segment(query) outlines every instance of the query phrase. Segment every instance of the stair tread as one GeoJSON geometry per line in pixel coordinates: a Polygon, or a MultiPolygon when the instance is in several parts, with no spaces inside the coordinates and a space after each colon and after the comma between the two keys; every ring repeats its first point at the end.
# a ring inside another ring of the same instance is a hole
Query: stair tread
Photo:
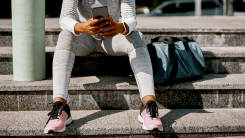
{"type": "MultiPolygon", "coordinates": [[[[205,74],[202,79],[194,80],[175,84],[170,87],[170,85],[155,85],[155,90],[184,90],[182,89],[189,90],[214,90],[231,89],[236,90],[241,89],[245,89],[245,74],[205,74]]],[[[72,76],[70,80],[69,90],[138,90],[138,88],[134,76],[72,76]]],[[[53,90],[53,85],[52,78],[48,78],[44,80],[31,82],[25,82],[13,81],[13,75],[0,75],[0,91],[28,91],[49,90],[53,90]]]]}
{"type": "MultiPolygon", "coordinates": [[[[233,58],[245,58],[245,47],[201,47],[202,50],[205,58],[228,58],[226,57],[233,58]]],[[[0,47],[0,57],[3,57],[8,58],[12,57],[12,47],[0,47]]],[[[109,55],[102,53],[101,53],[96,52],[92,53],[85,57],[102,57],[109,56],[109,55]]],[[[55,47],[45,47],[46,49],[46,53],[54,53],[55,49],[55,47]]]]}
{"type": "MultiPolygon", "coordinates": [[[[215,17],[205,16],[196,18],[196,17],[191,16],[189,17],[137,17],[137,30],[139,30],[143,32],[201,32],[199,33],[208,32],[226,32],[230,33],[233,32],[238,33],[245,32],[245,28],[244,25],[245,19],[244,17],[234,16],[229,17],[225,16],[226,17],[220,16],[213,16],[215,17]]],[[[59,18],[46,18],[45,21],[45,30],[48,32],[52,32],[52,31],[56,32],[61,30],[59,23],[59,18]]],[[[12,23],[11,25],[12,20],[10,19],[1,19],[0,32],[12,32],[12,23]]]]}
{"type": "MultiPolygon", "coordinates": [[[[175,109],[171,110],[165,109],[159,109],[159,113],[161,120],[163,124],[163,132],[159,133],[214,133],[245,132],[245,122],[244,117],[245,113],[245,109],[175,109]]],[[[113,135],[126,134],[130,135],[141,134],[152,134],[148,131],[142,130],[142,125],[137,119],[138,113],[139,115],[139,110],[81,110],[77,111],[71,111],[71,113],[73,120],[72,124],[67,126],[65,132],[54,135],[113,135]]],[[[48,118],[47,113],[50,111],[21,111],[19,112],[0,112],[0,124],[7,124],[5,125],[0,125],[0,136],[51,136],[43,133],[45,124],[48,118]]]]}

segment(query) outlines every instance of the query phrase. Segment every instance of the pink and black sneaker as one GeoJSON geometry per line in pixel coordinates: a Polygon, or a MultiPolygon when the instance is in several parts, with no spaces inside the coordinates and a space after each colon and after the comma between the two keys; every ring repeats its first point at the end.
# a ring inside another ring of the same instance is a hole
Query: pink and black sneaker
{"type": "Polygon", "coordinates": [[[143,122],[142,128],[145,130],[156,130],[163,131],[163,128],[162,123],[159,117],[158,110],[158,108],[156,102],[155,102],[151,100],[149,100],[145,105],[140,108],[140,114],[138,115],[138,119],[142,124],[143,122]]]}
{"type": "Polygon", "coordinates": [[[70,109],[68,105],[65,106],[67,107],[64,107],[62,102],[58,101],[54,103],[53,102],[53,106],[52,111],[48,113],[48,116],[50,116],[46,124],[44,131],[44,133],[51,133],[58,132],[62,132],[66,130],[66,125],[68,125],[72,122],[72,118],[70,113],[70,109]]]}

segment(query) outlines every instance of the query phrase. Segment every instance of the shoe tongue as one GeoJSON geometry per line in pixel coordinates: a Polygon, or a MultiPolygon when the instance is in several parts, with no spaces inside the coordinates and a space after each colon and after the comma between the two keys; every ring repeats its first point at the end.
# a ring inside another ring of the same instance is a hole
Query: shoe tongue
{"type": "Polygon", "coordinates": [[[61,101],[56,101],[53,105],[53,107],[52,112],[54,113],[52,113],[50,118],[53,119],[57,119],[58,114],[59,112],[59,108],[64,105],[63,104],[61,101]]]}
{"type": "Polygon", "coordinates": [[[157,118],[158,112],[157,114],[158,110],[157,112],[157,106],[155,101],[150,100],[146,102],[148,103],[145,104],[145,108],[146,107],[148,111],[147,112],[151,114],[149,115],[153,118],[157,118]]]}
{"type": "Polygon", "coordinates": [[[148,101],[147,102],[145,105],[149,105],[147,106],[154,104],[152,103],[156,103],[152,100],[150,100],[148,101]]]}
{"type": "Polygon", "coordinates": [[[58,107],[63,106],[63,102],[59,101],[57,101],[53,104],[58,106],[60,106],[58,107]]]}

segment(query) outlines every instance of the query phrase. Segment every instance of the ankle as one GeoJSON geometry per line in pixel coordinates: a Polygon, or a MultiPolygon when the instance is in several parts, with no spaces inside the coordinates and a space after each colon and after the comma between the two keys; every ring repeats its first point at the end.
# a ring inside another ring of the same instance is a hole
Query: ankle
{"type": "Polygon", "coordinates": [[[148,95],[144,97],[143,96],[142,101],[143,105],[145,105],[148,101],[152,100],[152,101],[156,102],[156,100],[154,96],[152,95],[148,95]]]}
{"type": "Polygon", "coordinates": [[[66,107],[66,100],[62,98],[58,97],[57,97],[53,99],[53,103],[57,102],[58,101],[62,102],[64,107],[66,107]]]}

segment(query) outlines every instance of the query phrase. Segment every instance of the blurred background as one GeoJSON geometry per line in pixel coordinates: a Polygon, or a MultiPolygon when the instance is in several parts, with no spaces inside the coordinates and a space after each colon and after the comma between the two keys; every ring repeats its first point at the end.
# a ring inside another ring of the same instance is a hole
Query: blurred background
{"type": "MultiPolygon", "coordinates": [[[[136,4],[136,12],[137,16],[194,16],[195,14],[195,0],[135,0],[136,4]]],[[[245,16],[245,0],[200,0],[201,2],[201,15],[207,16],[208,15],[212,16],[217,15],[239,16],[245,16]]],[[[46,18],[55,18],[59,17],[61,9],[62,4],[62,0],[46,0],[46,18]]],[[[11,0],[3,0],[1,1],[0,10],[0,19],[10,19],[11,17],[11,0]]]]}

